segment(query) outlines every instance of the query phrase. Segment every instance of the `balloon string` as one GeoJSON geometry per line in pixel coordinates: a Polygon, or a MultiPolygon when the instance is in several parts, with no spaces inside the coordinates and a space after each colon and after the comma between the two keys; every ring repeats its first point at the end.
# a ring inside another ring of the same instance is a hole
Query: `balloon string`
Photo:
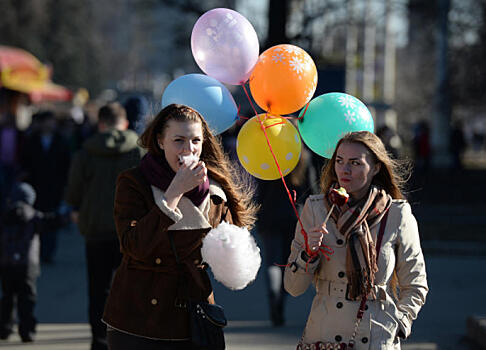
{"type": "MultiPolygon", "coordinates": [[[[303,226],[302,222],[295,205],[296,201],[296,192],[297,191],[293,190],[294,196],[292,196],[288,187],[285,180],[278,161],[272,147],[267,134],[266,131],[267,128],[281,123],[277,123],[266,127],[263,125],[263,121],[260,120],[260,124],[265,137],[266,141],[275,163],[283,184],[287,193],[289,200],[293,208],[296,217],[299,223],[301,228],[301,232],[304,237],[305,243],[305,248],[308,255],[312,258],[320,253],[316,252],[312,252],[309,247],[308,242],[308,235],[303,226]]],[[[327,260],[329,258],[326,256],[327,260]]]]}
{"type": "MultiPolygon", "coordinates": [[[[296,200],[296,193],[293,189],[294,196],[292,196],[285,181],[284,176],[281,169],[266,132],[266,128],[258,114],[246,89],[244,84],[241,85],[250,104],[257,117],[271,153],[288,196],[288,197],[301,228],[301,233],[304,237],[306,253],[312,258],[318,255],[320,250],[328,261],[329,259],[329,255],[333,254],[332,248],[325,245],[321,246],[317,252],[312,252],[309,247],[308,242],[308,235],[304,228],[299,214],[297,210],[295,204],[296,200]]],[[[280,122],[267,127],[285,123],[280,122]]],[[[268,113],[265,113],[265,117],[268,117],[268,113]]],[[[308,103],[307,105],[304,114],[307,109],[308,103]]],[[[307,265],[306,268],[307,271],[307,265]]]]}
{"type": "Polygon", "coordinates": [[[258,113],[255,108],[247,91],[245,87],[245,84],[243,84],[241,85],[251,106],[255,114],[255,116],[258,116],[258,113]]]}
{"type": "Polygon", "coordinates": [[[302,120],[303,119],[305,115],[310,102],[309,101],[306,105],[303,115],[301,117],[297,117],[298,120],[302,120]]]}
{"type": "MultiPolygon", "coordinates": [[[[303,228],[303,225],[301,221],[300,217],[296,208],[295,203],[290,192],[286,183],[284,177],[277,159],[270,142],[268,136],[266,132],[266,129],[263,123],[264,122],[260,120],[260,124],[266,140],[268,146],[278,170],[279,173],[283,184],[287,193],[295,214],[300,224],[302,229],[301,231],[304,236],[306,246],[306,250],[309,255],[312,255],[310,251],[310,249],[308,245],[308,236],[306,232],[303,228]]],[[[314,256],[317,254],[313,254],[314,256]]]]}
{"type": "MultiPolygon", "coordinates": [[[[282,181],[288,195],[288,197],[293,208],[295,214],[301,226],[301,231],[304,237],[306,248],[306,252],[310,255],[312,254],[308,245],[308,236],[303,227],[300,217],[296,208],[295,203],[290,192],[286,183],[277,159],[275,155],[267,134],[266,129],[261,118],[258,117],[258,114],[245,87],[243,83],[242,87],[246,95],[249,102],[255,113],[256,118],[257,117],[263,132],[271,153],[276,165],[282,181]]],[[[319,253],[313,253],[314,256],[319,253]]],[[[267,117],[268,113],[265,114],[267,117]]]]}
{"type": "Polygon", "coordinates": [[[246,117],[245,117],[240,114],[241,108],[241,107],[242,106],[238,105],[237,115],[238,119],[248,119],[246,120],[251,119],[246,117]]]}
{"type": "MultiPolygon", "coordinates": [[[[264,127],[265,129],[278,125],[282,125],[287,123],[283,122],[278,122],[276,123],[271,125],[265,126],[264,127]]],[[[270,118],[271,120],[271,117],[270,118]]]]}

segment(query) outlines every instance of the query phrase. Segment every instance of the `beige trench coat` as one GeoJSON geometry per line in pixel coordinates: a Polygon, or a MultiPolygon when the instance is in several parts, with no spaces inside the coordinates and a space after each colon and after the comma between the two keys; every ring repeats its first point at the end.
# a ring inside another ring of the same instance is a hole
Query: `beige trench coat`
{"type": "MultiPolygon", "coordinates": [[[[403,200],[394,200],[390,208],[378,261],[378,271],[375,278],[375,291],[377,296],[376,300],[368,300],[367,307],[357,333],[355,349],[359,350],[370,349],[400,349],[399,330],[406,337],[410,335],[412,322],[425,302],[428,290],[424,260],[420,244],[419,235],[416,221],[407,202],[403,200]],[[397,274],[400,291],[398,301],[391,298],[390,285],[394,269],[397,274]]],[[[293,296],[297,296],[305,292],[311,283],[315,286],[316,292],[303,336],[304,343],[327,342],[348,342],[354,330],[359,301],[351,301],[346,298],[347,280],[345,272],[346,246],[344,237],[337,229],[334,221],[330,219],[327,224],[328,234],[324,236],[323,242],[335,251],[328,262],[322,255],[317,261],[307,265],[301,257],[305,241],[300,231],[300,223],[297,227],[291,247],[291,252],[285,272],[284,281],[285,289],[293,296]]],[[[307,233],[312,228],[321,225],[327,213],[323,194],[308,197],[301,216],[302,223],[307,233]]],[[[380,224],[370,228],[375,243],[380,224]]]]}

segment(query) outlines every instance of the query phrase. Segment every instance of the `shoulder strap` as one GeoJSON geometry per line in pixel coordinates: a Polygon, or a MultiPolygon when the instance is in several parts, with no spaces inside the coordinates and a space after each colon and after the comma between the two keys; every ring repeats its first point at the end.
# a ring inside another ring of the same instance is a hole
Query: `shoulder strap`
{"type": "Polygon", "coordinates": [[[383,238],[387,220],[389,209],[387,209],[381,221],[379,231],[377,238],[376,247],[376,259],[378,262],[379,255],[381,248],[383,238]]]}
{"type": "MultiPolygon", "coordinates": [[[[356,336],[359,324],[364,315],[365,307],[367,300],[367,295],[364,295],[361,300],[357,314],[357,320],[356,318],[355,328],[351,339],[348,344],[348,348],[354,348],[355,340],[354,340],[356,336]]],[[[389,209],[387,209],[384,215],[381,220],[380,225],[379,231],[375,248],[376,250],[376,260],[378,261],[379,254],[381,247],[385,229],[387,220],[388,214],[389,209]]]]}
{"type": "MultiPolygon", "coordinates": [[[[380,226],[376,244],[376,259],[378,262],[379,253],[380,251],[383,238],[387,220],[388,214],[388,210],[390,209],[387,209],[380,223],[380,226]]],[[[367,299],[366,295],[362,297],[360,305],[357,316],[360,320],[363,316],[364,310],[367,299]]]]}

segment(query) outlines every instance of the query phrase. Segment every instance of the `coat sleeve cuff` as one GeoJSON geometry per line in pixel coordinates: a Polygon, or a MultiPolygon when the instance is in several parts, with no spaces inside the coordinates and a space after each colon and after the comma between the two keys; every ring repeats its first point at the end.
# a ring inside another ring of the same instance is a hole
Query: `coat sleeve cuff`
{"type": "Polygon", "coordinates": [[[313,273],[315,271],[319,264],[320,260],[319,255],[314,261],[313,259],[309,259],[308,261],[304,260],[303,255],[304,252],[305,254],[305,250],[301,250],[297,255],[297,257],[294,263],[298,266],[297,267],[307,272],[313,273]]]}
{"type": "Polygon", "coordinates": [[[406,339],[411,333],[411,322],[408,317],[405,313],[399,310],[397,310],[398,317],[399,333],[401,332],[403,336],[403,339],[406,339]]]}
{"type": "Polygon", "coordinates": [[[183,215],[180,210],[176,207],[175,209],[168,207],[167,203],[164,197],[162,200],[156,202],[157,205],[161,211],[176,223],[182,219],[183,215]]]}

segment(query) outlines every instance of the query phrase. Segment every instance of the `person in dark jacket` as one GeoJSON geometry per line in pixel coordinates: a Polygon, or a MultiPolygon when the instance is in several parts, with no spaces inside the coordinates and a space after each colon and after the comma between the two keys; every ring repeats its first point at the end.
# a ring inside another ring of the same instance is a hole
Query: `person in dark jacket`
{"type": "Polygon", "coordinates": [[[19,129],[16,124],[16,116],[18,111],[21,107],[26,98],[26,95],[0,86],[0,211],[2,210],[8,193],[13,183],[19,174],[20,170],[20,157],[25,138],[24,132],[19,129]]]}
{"type": "MultiPolygon", "coordinates": [[[[261,205],[256,226],[259,234],[263,241],[265,272],[270,314],[273,326],[282,326],[285,322],[285,301],[287,294],[283,285],[283,270],[277,264],[283,264],[290,252],[290,246],[293,236],[295,223],[297,219],[286,190],[281,179],[276,180],[258,180],[257,203],[261,205]]],[[[297,166],[285,179],[289,189],[295,191],[296,197],[296,209],[300,212],[304,199],[317,191],[317,179],[311,167],[311,154],[306,148],[302,148],[301,158],[297,166]]]]}
{"type": "MultiPolygon", "coordinates": [[[[57,130],[57,121],[53,112],[49,111],[45,111],[34,114],[33,120],[38,126],[27,139],[24,147],[22,151],[22,167],[27,176],[26,181],[33,185],[37,195],[34,207],[38,210],[44,212],[56,212],[61,211],[63,195],[65,188],[70,161],[70,153],[69,148],[63,137],[57,130]]],[[[41,243],[40,253],[42,262],[49,263],[53,263],[57,247],[57,236],[60,221],[50,220],[42,226],[42,231],[40,235],[41,243]]]]}
{"type": "Polygon", "coordinates": [[[2,293],[0,317],[0,339],[6,340],[13,331],[14,319],[13,315],[15,298],[17,301],[17,310],[19,325],[19,333],[23,342],[32,342],[35,333],[36,321],[34,314],[34,309],[36,301],[36,280],[40,272],[39,255],[39,239],[38,232],[39,224],[42,214],[33,208],[36,196],[35,190],[28,183],[14,183],[12,190],[6,201],[6,207],[1,219],[0,232],[0,262],[2,285],[2,293]]]}
{"type": "Polygon", "coordinates": [[[125,110],[120,104],[115,102],[102,107],[99,111],[98,118],[98,132],[90,138],[86,140],[81,149],[74,157],[70,170],[66,196],[66,200],[73,208],[72,217],[85,239],[88,276],[89,300],[89,318],[92,334],[91,350],[107,349],[106,338],[106,327],[101,320],[106,299],[109,291],[113,273],[120,263],[121,257],[113,216],[113,208],[116,178],[120,172],[137,165],[141,158],[141,150],[137,145],[138,136],[135,132],[127,129],[128,125],[125,110]]]}

